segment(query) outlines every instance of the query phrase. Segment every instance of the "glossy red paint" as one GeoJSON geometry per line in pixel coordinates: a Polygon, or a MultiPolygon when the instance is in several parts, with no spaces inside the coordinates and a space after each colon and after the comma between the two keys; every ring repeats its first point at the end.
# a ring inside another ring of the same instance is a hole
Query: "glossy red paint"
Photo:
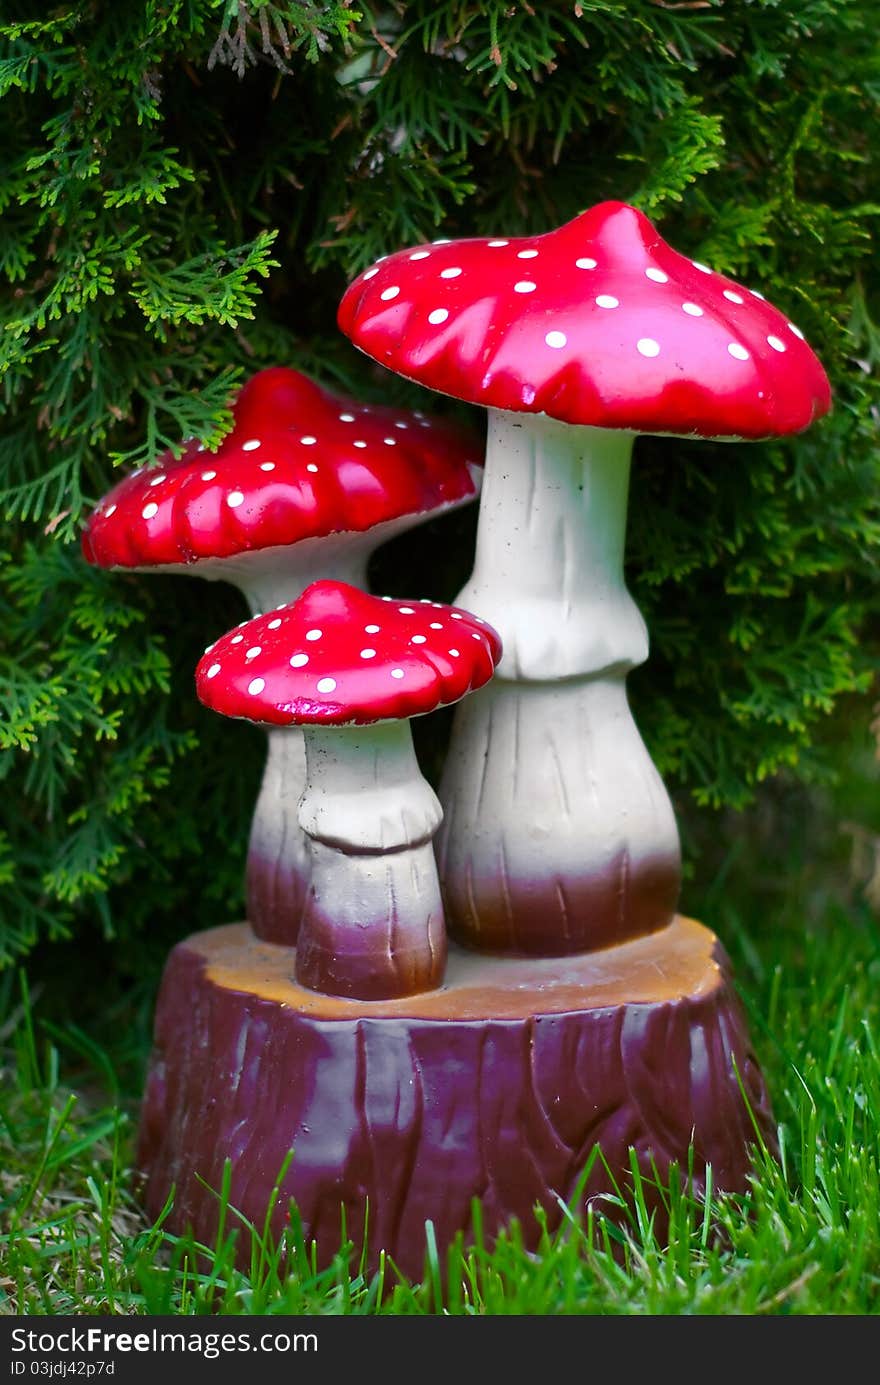
{"type": "Polygon", "coordinates": [[[756,439],[802,431],[831,407],[827,375],[798,328],[759,294],[671,249],[641,211],[617,201],[594,206],[557,230],[531,237],[443,241],[394,253],[361,274],[343,295],[338,324],[358,347],[391,370],[439,392],[496,409],[540,413],[565,422],[644,433],[756,439]]]}
{"type": "Polygon", "coordinates": [[[372,596],[348,584],[327,580],[311,584],[298,600],[254,618],[222,636],[202,657],[196,669],[197,694],[203,703],[219,713],[267,725],[363,725],[421,715],[457,701],[490,679],[501,654],[501,640],[492,628],[472,614],[437,602],[372,596]]]}
{"type": "Polygon", "coordinates": [[[475,498],[482,452],[480,441],[456,425],[411,412],[362,403],[331,394],[295,370],[278,367],[259,372],[243,388],[234,406],[235,425],[214,454],[191,442],[177,460],[167,452],[156,466],[131,474],[114,487],[91,515],[81,541],[86,560],[100,567],[163,567],[289,545],[302,539],[344,532],[363,532],[380,523],[411,514],[420,516],[475,498]]]}

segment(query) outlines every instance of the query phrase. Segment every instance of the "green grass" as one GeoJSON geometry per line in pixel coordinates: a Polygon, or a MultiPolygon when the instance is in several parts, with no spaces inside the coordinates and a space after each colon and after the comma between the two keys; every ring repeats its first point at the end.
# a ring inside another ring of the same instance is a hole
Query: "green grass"
{"type": "Polygon", "coordinates": [[[33,989],[12,973],[0,977],[0,1312],[24,1314],[559,1314],[862,1315],[880,1312],[880,924],[878,913],[880,802],[873,749],[860,734],[858,762],[842,791],[806,794],[798,787],[767,797],[752,818],[717,819],[711,829],[719,845],[690,842],[687,853],[703,870],[685,888],[686,902],[718,932],[731,954],[753,1041],[773,1098],[781,1151],[778,1163],[758,1149],[748,1195],[697,1201],[673,1183],[667,1193],[670,1232],[662,1243],[655,1234],[638,1183],[633,1203],[579,1217],[573,1202],[558,1231],[545,1231],[538,1254],[528,1252],[516,1225],[490,1250],[480,1240],[439,1255],[427,1235],[424,1275],[415,1285],[401,1278],[390,1259],[370,1278],[352,1250],[343,1246],[331,1267],[317,1270],[293,1215],[288,1239],[278,1246],[227,1206],[216,1245],[200,1247],[145,1221],[131,1162],[137,1107],[148,1049],[158,956],[142,949],[125,975],[76,949],[49,948],[34,969],[33,989]],[[248,1272],[234,1267],[235,1241],[245,1243],[248,1272]]]}
{"type": "Polygon", "coordinates": [[[581,1220],[570,1212],[557,1232],[545,1232],[539,1254],[526,1252],[516,1226],[490,1251],[479,1243],[440,1256],[427,1244],[424,1278],[415,1286],[400,1279],[389,1261],[371,1281],[344,1246],[332,1267],[318,1272],[295,1226],[283,1247],[242,1225],[230,1207],[217,1246],[199,1248],[147,1224],[139,1211],[131,1163],[135,1103],[121,1093],[109,1054],[79,1029],[40,1025],[40,1007],[7,981],[0,1127],[0,1306],[13,1313],[434,1314],[868,1314],[880,1310],[880,1028],[877,998],[880,975],[880,935],[867,910],[842,912],[829,903],[824,925],[805,934],[789,928],[749,946],[748,957],[733,940],[755,1042],[773,1093],[782,1149],[779,1164],[758,1152],[750,1194],[701,1204],[675,1189],[669,1194],[670,1233],[663,1245],[655,1237],[639,1191],[623,1229],[597,1212],[581,1220]],[[247,1274],[233,1267],[233,1240],[249,1241],[252,1266],[247,1274]],[[286,1274],[279,1269],[282,1250],[289,1256],[286,1274]]]}

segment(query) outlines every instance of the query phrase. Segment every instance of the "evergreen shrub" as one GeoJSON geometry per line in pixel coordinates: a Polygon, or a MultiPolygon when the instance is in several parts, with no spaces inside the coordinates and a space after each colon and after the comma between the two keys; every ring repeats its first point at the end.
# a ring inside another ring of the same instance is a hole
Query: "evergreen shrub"
{"type": "MultiPolygon", "coordinates": [[[[427,237],[543,232],[607,197],[640,205],[673,244],[762,291],[797,322],[826,365],[836,394],[833,414],[799,438],[780,444],[733,445],[644,439],[636,446],[627,577],[652,631],[652,661],[630,679],[637,718],[682,813],[746,804],[765,780],[830,773],[828,717],[846,694],[864,695],[873,673],[869,617],[877,595],[879,275],[873,250],[880,137],[879,6],[864,0],[390,0],[382,5],[284,0],[5,0],[0,9],[0,268],[2,275],[0,678],[0,962],[20,958],[38,939],[173,936],[239,915],[244,852],[264,746],[259,732],[209,716],[195,701],[192,673],[201,649],[247,613],[232,587],[182,578],[95,572],[79,556],[82,517],[120,475],[190,435],[215,445],[229,425],[228,399],[256,368],[285,362],[352,393],[479,419],[475,412],[386,375],[357,353],[335,328],[335,308],[349,279],[376,256],[427,237]]],[[[462,511],[382,550],[374,568],[380,588],[450,600],[470,568],[475,515],[462,511]]],[[[418,729],[425,767],[435,775],[446,729],[442,716],[418,729]]]]}

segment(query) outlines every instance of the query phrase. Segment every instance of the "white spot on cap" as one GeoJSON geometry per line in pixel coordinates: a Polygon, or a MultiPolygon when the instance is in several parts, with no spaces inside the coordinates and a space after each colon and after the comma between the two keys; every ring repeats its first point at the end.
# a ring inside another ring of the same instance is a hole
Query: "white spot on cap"
{"type": "Polygon", "coordinates": [[[762,301],[766,301],[765,297],[762,293],[758,291],[753,289],[749,289],[749,292],[755,297],[762,301]]]}
{"type": "Polygon", "coordinates": [[[703,273],[710,274],[713,272],[711,268],[700,262],[692,261],[693,267],[703,273]]]}
{"type": "Polygon", "coordinates": [[[111,504],[107,509],[105,513],[106,517],[110,517],[115,513],[117,508],[116,504],[111,504]]]}
{"type": "Polygon", "coordinates": [[[396,446],[396,439],[389,437],[383,439],[384,444],[390,446],[396,446]]]}
{"type": "Polygon", "coordinates": [[[506,246],[509,244],[509,240],[500,239],[488,241],[488,246],[491,248],[496,248],[506,246]]]}
{"type": "Polygon", "coordinates": [[[317,473],[319,468],[316,464],[312,463],[307,464],[306,470],[311,473],[317,473]]]}
{"type": "Polygon", "coordinates": [[[372,648],[365,648],[360,651],[360,657],[363,659],[370,659],[376,656],[376,650],[372,648]]]}
{"type": "Polygon", "coordinates": [[[556,349],[562,349],[567,343],[567,338],[564,332],[555,330],[547,333],[544,339],[546,344],[550,347],[556,349]]]}
{"type": "Polygon", "coordinates": [[[524,259],[529,259],[537,257],[538,251],[534,249],[528,249],[517,252],[517,258],[524,259]]]}
{"type": "Polygon", "coordinates": [[[311,435],[307,435],[300,438],[301,444],[307,446],[314,445],[317,441],[315,437],[311,435]]]}
{"type": "Polygon", "coordinates": [[[682,310],[690,316],[699,317],[704,315],[704,310],[698,305],[692,302],[686,302],[682,304],[682,310]]]}
{"type": "Polygon", "coordinates": [[[216,662],[211,665],[207,671],[207,678],[213,678],[221,671],[221,664],[216,662]]]}
{"type": "Polygon", "coordinates": [[[471,637],[476,640],[481,640],[482,636],[479,632],[472,632],[471,637]]]}
{"type": "Polygon", "coordinates": [[[260,677],[252,679],[248,686],[247,691],[251,696],[256,696],[263,692],[265,685],[265,680],[260,677]]]}
{"type": "Polygon", "coordinates": [[[209,470],[201,473],[201,479],[204,481],[209,481],[215,479],[217,474],[215,470],[209,470]]]}
{"type": "Polygon", "coordinates": [[[143,507],[142,512],[142,517],[148,520],[155,516],[158,512],[158,504],[151,502],[143,507]]]}
{"type": "Polygon", "coordinates": [[[804,333],[796,326],[792,323],[788,321],[787,326],[799,340],[804,340],[804,333]]]}
{"type": "Polygon", "coordinates": [[[150,480],[150,486],[153,487],[162,483],[166,479],[166,475],[163,473],[161,473],[150,480]]]}
{"type": "Polygon", "coordinates": [[[243,641],[244,637],[243,635],[237,634],[231,638],[231,644],[237,644],[243,641]]]}
{"type": "Polygon", "coordinates": [[[739,343],[735,342],[730,342],[727,347],[728,353],[737,360],[744,361],[749,359],[749,351],[739,343]]]}
{"type": "Polygon", "coordinates": [[[231,508],[237,508],[243,503],[244,499],[243,493],[239,491],[233,491],[227,496],[226,503],[231,508]]]}
{"type": "Polygon", "coordinates": [[[381,627],[376,624],[369,624],[364,627],[365,632],[369,634],[374,634],[379,632],[381,627]]]}
{"type": "Polygon", "coordinates": [[[368,280],[375,276],[378,272],[378,267],[373,267],[366,271],[363,276],[364,280],[368,280]]]}
{"type": "Polygon", "coordinates": [[[723,291],[723,296],[728,300],[737,304],[742,304],[744,301],[743,297],[739,294],[731,290],[727,289],[723,291]]]}
{"type": "Polygon", "coordinates": [[[409,425],[406,421],[399,420],[395,422],[395,427],[399,429],[403,430],[407,429],[409,425]]]}
{"type": "Polygon", "coordinates": [[[411,642],[414,644],[422,644],[426,642],[426,636],[417,634],[412,637],[411,642]]]}
{"type": "Polygon", "coordinates": [[[340,421],[348,423],[355,421],[355,416],[350,413],[341,413],[339,416],[340,421]]]}
{"type": "Polygon", "coordinates": [[[581,257],[575,260],[576,267],[583,269],[591,270],[597,268],[597,261],[591,257],[581,257]]]}
{"type": "Polygon", "coordinates": [[[247,660],[251,660],[256,657],[261,653],[261,645],[256,645],[249,648],[246,652],[245,656],[247,660]]]}
{"type": "Polygon", "coordinates": [[[398,608],[400,613],[406,614],[410,614],[414,613],[414,609],[410,606],[402,606],[398,608]]]}
{"type": "Polygon", "coordinates": [[[656,357],[660,351],[659,343],[655,340],[650,338],[643,338],[638,340],[637,344],[637,349],[644,357],[651,358],[656,357]]]}
{"type": "Polygon", "coordinates": [[[449,316],[449,311],[443,308],[439,308],[431,311],[428,316],[428,321],[433,325],[437,325],[441,324],[447,320],[449,316]]]}
{"type": "Polygon", "coordinates": [[[360,449],[363,449],[367,447],[367,442],[363,440],[354,440],[353,446],[360,449]]]}
{"type": "Polygon", "coordinates": [[[430,628],[433,629],[438,630],[443,628],[442,623],[438,622],[430,622],[430,628]]]}
{"type": "Polygon", "coordinates": [[[514,291],[522,294],[529,293],[535,290],[536,286],[535,282],[525,280],[514,283],[514,291]]]}
{"type": "Polygon", "coordinates": [[[453,612],[450,617],[455,620],[460,620],[463,618],[462,614],[457,612],[453,612]]]}
{"type": "Polygon", "coordinates": [[[252,451],[258,449],[261,445],[261,441],[257,439],[251,439],[242,444],[242,451],[252,451]]]}
{"type": "Polygon", "coordinates": [[[390,671],[390,677],[397,679],[402,679],[404,676],[404,670],[400,668],[395,668],[390,671]]]}
{"type": "Polygon", "coordinates": [[[323,694],[333,692],[337,686],[336,680],[331,677],[326,677],[319,679],[316,686],[318,692],[323,694]]]}
{"type": "Polygon", "coordinates": [[[450,656],[455,657],[460,657],[460,651],[455,648],[450,648],[448,652],[449,652],[450,656]]]}
{"type": "Polygon", "coordinates": [[[462,269],[459,267],[450,267],[441,271],[440,277],[444,279],[452,279],[458,277],[462,274],[462,269]]]}
{"type": "Polygon", "coordinates": [[[276,629],[280,627],[282,623],[280,618],[276,618],[270,621],[267,628],[271,630],[276,629]]]}
{"type": "Polygon", "coordinates": [[[452,243],[449,238],[438,238],[431,243],[436,245],[452,243]]]}
{"type": "Polygon", "coordinates": [[[260,465],[260,469],[266,472],[270,472],[274,470],[276,465],[274,462],[267,462],[260,465]]]}
{"type": "Polygon", "coordinates": [[[412,261],[418,261],[429,257],[430,252],[423,249],[422,251],[418,251],[410,255],[409,258],[412,261]]]}
{"type": "Polygon", "coordinates": [[[399,286],[395,285],[382,291],[380,297],[382,301],[389,301],[395,298],[399,295],[400,290],[399,286]]]}
{"type": "Polygon", "coordinates": [[[304,653],[296,653],[289,660],[290,666],[294,668],[301,668],[308,664],[309,660],[309,656],[304,653]]]}
{"type": "Polygon", "coordinates": [[[313,642],[319,640],[322,636],[322,630],[318,628],[313,628],[306,632],[306,640],[313,642]]]}
{"type": "Polygon", "coordinates": [[[595,299],[596,305],[604,309],[612,309],[619,306],[619,300],[615,297],[611,295],[602,294],[595,299]]]}
{"type": "Polygon", "coordinates": [[[668,275],[660,269],[654,267],[650,267],[645,270],[646,277],[657,283],[664,283],[668,282],[668,275]]]}
{"type": "Polygon", "coordinates": [[[767,336],[767,342],[774,351],[783,352],[787,349],[784,343],[777,337],[773,335],[767,336]]]}

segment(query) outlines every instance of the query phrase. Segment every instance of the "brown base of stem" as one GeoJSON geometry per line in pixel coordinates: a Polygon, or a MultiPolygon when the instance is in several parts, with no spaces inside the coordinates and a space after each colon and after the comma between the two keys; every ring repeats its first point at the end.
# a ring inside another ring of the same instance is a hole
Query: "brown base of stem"
{"type": "MultiPolygon", "coordinates": [[[[749,1146],[760,1140],[775,1149],[771,1108],[731,983],[726,957],[714,933],[679,916],[667,930],[588,956],[543,960],[480,957],[451,948],[445,986],[422,996],[369,1002],[320,995],[296,986],[291,951],[259,942],[244,924],[217,928],[184,940],[169,957],[159,999],[153,1056],[143,1106],[138,1155],[148,1211],[156,1216],[174,1185],[174,1206],[165,1226],[212,1242],[225,1159],[231,1160],[231,1205],[261,1227],[272,1196],[272,1228],[282,1233],[293,1198],[325,1264],[339,1247],[342,1223],[358,1245],[368,1213],[369,1264],[385,1249],[405,1274],[418,1278],[424,1269],[425,1221],[431,1219],[440,1248],[472,1228],[472,1199],[480,1198],[488,1241],[515,1216],[530,1247],[538,1243],[535,1203],[545,1207],[551,1226],[560,1220],[558,1198],[572,1198],[596,1144],[602,1147],[580,1196],[587,1200],[631,1184],[631,1150],[649,1185],[668,1178],[671,1164],[691,1169],[694,1191],[702,1191],[709,1162],[715,1189],[744,1191],[750,1165],[749,1146]],[[272,1190],[290,1148],[295,1153],[278,1191],[272,1190]]],[[[241,1263],[249,1261],[250,1248],[241,1234],[241,1263]]]]}
{"type": "Polygon", "coordinates": [[[252,848],[248,854],[246,876],[246,893],[248,918],[256,936],[265,941],[286,946],[295,946],[303,910],[309,892],[309,880],[306,868],[276,860],[265,859],[252,848]]]}
{"type": "Polygon", "coordinates": [[[494,870],[484,878],[468,867],[462,880],[446,873],[444,891],[446,921],[450,936],[464,947],[496,955],[541,957],[574,955],[621,944],[667,927],[675,915],[679,897],[681,873],[678,853],[634,860],[623,850],[604,870],[529,879],[494,870]]]}

